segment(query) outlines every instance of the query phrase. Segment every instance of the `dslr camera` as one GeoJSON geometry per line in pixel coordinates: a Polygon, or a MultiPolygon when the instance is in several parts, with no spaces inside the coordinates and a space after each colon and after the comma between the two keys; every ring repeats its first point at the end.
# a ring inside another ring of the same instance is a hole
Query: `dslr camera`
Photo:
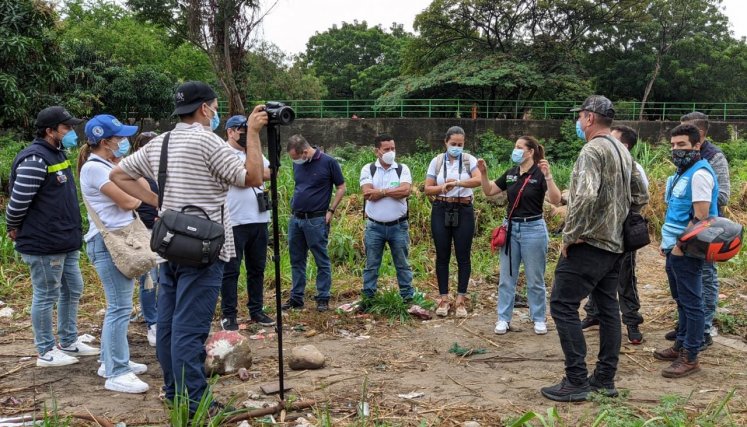
{"type": "Polygon", "coordinates": [[[280,102],[270,101],[265,104],[265,111],[268,116],[268,126],[281,125],[289,125],[295,120],[295,113],[293,109],[280,102]]]}

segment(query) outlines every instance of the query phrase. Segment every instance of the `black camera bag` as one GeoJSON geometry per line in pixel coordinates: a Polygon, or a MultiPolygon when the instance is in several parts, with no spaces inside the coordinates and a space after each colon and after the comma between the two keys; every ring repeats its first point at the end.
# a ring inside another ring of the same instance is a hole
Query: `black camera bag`
{"type": "MultiPolygon", "coordinates": [[[[225,240],[224,229],[223,225],[212,221],[204,210],[194,205],[186,205],[179,212],[167,209],[161,213],[159,219],[154,222],[150,244],[151,249],[164,259],[183,266],[203,268],[211,264],[218,258],[225,240]],[[205,218],[185,213],[189,209],[194,209],[204,214],[205,218]]],[[[162,144],[158,178],[159,195],[158,200],[159,211],[161,210],[165,189],[167,165],[167,150],[170,133],[166,133],[162,144]]],[[[223,215],[223,207],[220,214],[223,215]]]]}

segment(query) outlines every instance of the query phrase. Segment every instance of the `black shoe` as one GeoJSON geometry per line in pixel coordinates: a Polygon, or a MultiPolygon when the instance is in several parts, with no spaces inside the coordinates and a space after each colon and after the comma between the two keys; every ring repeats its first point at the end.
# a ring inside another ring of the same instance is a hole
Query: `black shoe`
{"type": "Polygon", "coordinates": [[[591,375],[588,380],[589,386],[591,392],[599,393],[607,397],[617,397],[619,394],[614,385],[614,381],[607,381],[601,380],[596,378],[596,373],[591,375]]]}
{"type": "Polygon", "coordinates": [[[289,299],[289,300],[281,305],[281,310],[284,311],[291,309],[301,309],[304,307],[304,303],[291,299],[289,299]]]}
{"type": "Polygon", "coordinates": [[[665,334],[665,339],[671,341],[675,341],[676,339],[677,334],[678,330],[678,324],[675,324],[674,330],[670,331],[665,334]]]}
{"type": "Polygon", "coordinates": [[[329,310],[329,305],[328,300],[318,300],[317,302],[317,306],[316,308],[318,312],[325,312],[329,310]]]}
{"type": "Polygon", "coordinates": [[[561,382],[555,385],[542,388],[540,391],[543,396],[551,400],[561,402],[577,402],[586,401],[591,390],[591,389],[587,382],[582,385],[574,385],[564,377],[561,382]]]}
{"type": "Polygon", "coordinates": [[[709,332],[704,334],[703,343],[701,347],[700,346],[699,352],[703,352],[704,351],[710,346],[714,343],[711,336],[709,332]]]}
{"type": "Polygon", "coordinates": [[[515,296],[514,304],[514,308],[528,308],[528,303],[527,298],[523,295],[517,293],[515,296]]]}
{"type": "Polygon", "coordinates": [[[582,330],[586,330],[594,326],[598,326],[600,323],[598,319],[590,317],[587,317],[582,320],[581,324],[582,330]]]}
{"type": "Polygon", "coordinates": [[[264,313],[260,311],[260,312],[253,314],[250,315],[250,319],[254,322],[255,322],[263,326],[271,326],[275,325],[275,321],[264,313]]]}
{"type": "Polygon", "coordinates": [[[236,317],[226,317],[221,320],[221,328],[226,331],[235,331],[239,330],[239,326],[237,322],[236,317]]]}
{"type": "Polygon", "coordinates": [[[631,344],[638,345],[642,343],[643,339],[643,335],[640,331],[638,325],[627,325],[627,331],[628,339],[631,344]]]}

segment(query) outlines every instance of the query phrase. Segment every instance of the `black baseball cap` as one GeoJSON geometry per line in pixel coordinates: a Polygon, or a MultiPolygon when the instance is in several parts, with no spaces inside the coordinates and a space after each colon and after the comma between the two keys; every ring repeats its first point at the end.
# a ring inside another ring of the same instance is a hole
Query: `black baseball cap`
{"type": "Polygon", "coordinates": [[[53,128],[60,124],[64,124],[74,126],[83,122],[83,120],[75,118],[63,107],[59,106],[53,106],[43,109],[38,114],[35,123],[35,127],[43,129],[49,128],[53,128]]]}
{"type": "Polygon", "coordinates": [[[196,81],[188,81],[178,87],[174,95],[175,105],[174,115],[179,115],[188,114],[194,112],[202,103],[209,102],[218,97],[215,91],[208,85],[202,82],[196,81]]]}
{"type": "Polygon", "coordinates": [[[614,118],[615,112],[612,102],[607,98],[601,95],[592,95],[587,98],[580,107],[573,108],[570,111],[574,112],[585,111],[596,113],[609,118],[614,118]]]}

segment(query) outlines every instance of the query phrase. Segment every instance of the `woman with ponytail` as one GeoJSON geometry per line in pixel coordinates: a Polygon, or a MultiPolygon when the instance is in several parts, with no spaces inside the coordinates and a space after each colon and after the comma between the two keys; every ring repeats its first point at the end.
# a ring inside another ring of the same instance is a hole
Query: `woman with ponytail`
{"type": "Polygon", "coordinates": [[[145,393],[149,388],[148,384],[140,380],[136,375],[146,372],[148,366],[130,361],[127,334],[132,308],[134,281],[121,273],[116,267],[92,216],[96,215],[106,230],[115,230],[126,226],[137,219],[132,212],[140,206],[141,201],[128,195],[108,179],[109,175],[116,162],[129,152],[130,146],[127,137],[134,135],[138,128],[134,126],[125,126],[111,115],[97,115],[84,126],[88,141],[79,153],[79,169],[81,191],[89,211],[89,231],[84,237],[87,253],[99,276],[106,296],[107,306],[101,338],[101,365],[98,370],[98,375],[106,378],[104,389],[126,393],[145,393]]]}
{"type": "Polygon", "coordinates": [[[486,163],[483,159],[479,159],[477,165],[482,177],[481,182],[484,193],[489,196],[506,192],[508,201],[507,208],[507,237],[504,247],[500,248],[500,269],[497,310],[498,317],[494,333],[501,335],[509,331],[514,305],[514,299],[520,264],[524,263],[528,304],[530,317],[534,324],[534,330],[536,334],[542,335],[547,333],[546,318],[546,290],[544,278],[549,237],[543,215],[543,205],[546,193],[551,204],[559,204],[562,195],[553,180],[549,162],[544,157],[544,149],[533,136],[522,136],[516,142],[511,158],[515,166],[511,167],[495,181],[489,181],[486,163]]]}

